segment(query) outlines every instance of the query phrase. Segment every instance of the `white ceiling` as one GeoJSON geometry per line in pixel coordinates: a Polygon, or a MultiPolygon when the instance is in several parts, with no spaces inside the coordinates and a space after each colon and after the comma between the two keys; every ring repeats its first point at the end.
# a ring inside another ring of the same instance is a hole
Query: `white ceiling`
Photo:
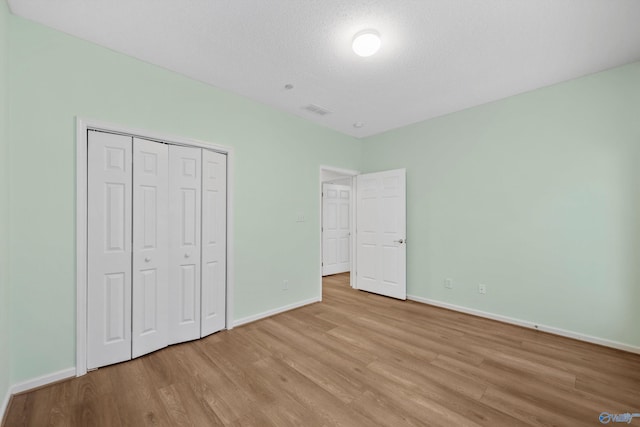
{"type": "Polygon", "coordinates": [[[363,137],[599,71],[640,60],[640,0],[180,0],[8,0],[13,13],[132,56],[286,111],[355,137],[363,137]],[[383,46],[377,55],[366,58],[355,56],[350,46],[354,33],[372,27],[381,33],[383,46]],[[312,103],[332,111],[321,117],[302,108],[312,103]],[[362,122],[364,127],[354,128],[354,122],[362,122]],[[295,87],[290,90],[283,89],[287,83],[295,87]]]}

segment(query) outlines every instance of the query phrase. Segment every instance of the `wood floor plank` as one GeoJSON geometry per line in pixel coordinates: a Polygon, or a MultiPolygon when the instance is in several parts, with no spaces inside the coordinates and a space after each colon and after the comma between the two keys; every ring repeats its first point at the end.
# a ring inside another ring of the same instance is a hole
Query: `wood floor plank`
{"type": "Polygon", "coordinates": [[[30,414],[27,407],[27,401],[31,393],[24,393],[18,395],[12,396],[9,402],[3,421],[3,426],[28,426],[29,422],[30,414]]]}
{"type": "Polygon", "coordinates": [[[497,388],[490,387],[482,398],[482,402],[498,410],[514,417],[527,424],[533,426],[563,426],[586,425],[593,425],[597,421],[597,417],[593,418],[592,422],[585,424],[579,420],[569,417],[562,411],[554,411],[553,408],[549,408],[542,404],[533,403],[526,399],[514,393],[509,393],[497,388]]]}
{"type": "MultiPolygon", "coordinates": [[[[312,329],[304,329],[304,322],[297,320],[293,320],[296,313],[292,313],[287,317],[283,317],[283,319],[289,327],[298,327],[303,330],[306,337],[321,345],[324,349],[333,351],[335,354],[339,354],[343,360],[365,365],[376,359],[377,356],[368,351],[357,346],[352,345],[329,334],[331,330],[322,332],[312,329]]],[[[287,312],[281,316],[288,316],[287,312]]]]}
{"type": "Polygon", "coordinates": [[[560,412],[578,419],[588,415],[592,421],[594,408],[609,408],[613,402],[605,398],[598,398],[576,390],[569,390],[559,387],[550,387],[549,383],[534,377],[528,377],[524,382],[522,376],[512,372],[498,368],[490,368],[484,365],[480,366],[467,365],[445,356],[440,356],[433,364],[442,368],[466,377],[486,382],[491,387],[511,395],[516,395],[547,407],[553,406],[560,412]]]}
{"type": "Polygon", "coordinates": [[[350,408],[361,414],[373,424],[379,424],[387,426],[426,426],[430,425],[424,413],[421,412],[416,416],[415,412],[399,411],[397,402],[388,396],[371,390],[367,390],[359,397],[350,404],[350,408]]]}
{"type": "Polygon", "coordinates": [[[270,383],[280,384],[282,392],[306,409],[306,416],[294,425],[320,425],[335,426],[364,425],[368,421],[363,416],[350,410],[335,396],[320,387],[315,386],[313,381],[296,371],[292,370],[279,357],[260,361],[256,363],[262,374],[270,383]]]}
{"type": "Polygon", "coordinates": [[[640,413],[640,355],[607,348],[410,301],[401,301],[350,289],[348,273],[323,278],[323,301],[188,343],[178,344],[131,361],[91,371],[87,375],[11,397],[3,427],[37,426],[257,426],[509,426],[532,425],[599,426],[598,415],[605,411],[615,413],[640,413]]]}
{"type": "Polygon", "coordinates": [[[71,406],[71,417],[59,426],[85,426],[98,427],[102,426],[119,427],[124,425],[121,420],[120,413],[120,409],[114,395],[106,395],[98,399],[93,399],[86,401],[81,401],[71,406]]]}

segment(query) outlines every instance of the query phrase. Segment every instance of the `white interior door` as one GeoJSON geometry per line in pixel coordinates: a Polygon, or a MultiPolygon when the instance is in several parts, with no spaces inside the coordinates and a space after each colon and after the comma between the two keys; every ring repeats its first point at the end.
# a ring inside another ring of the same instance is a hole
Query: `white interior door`
{"type": "Polygon", "coordinates": [[[351,227],[351,187],[346,185],[330,184],[325,183],[323,186],[323,208],[322,227],[323,259],[322,264],[323,276],[350,271],[351,267],[351,247],[350,243],[351,227]]]}
{"type": "Polygon", "coordinates": [[[357,203],[356,212],[357,218],[356,285],[358,289],[405,300],[406,298],[406,169],[387,171],[357,176],[357,203]]]}
{"type": "Polygon", "coordinates": [[[91,369],[131,359],[175,343],[199,338],[226,328],[227,258],[227,155],[199,148],[171,145],[135,137],[89,130],[87,134],[87,310],[87,368],[91,369]]]}
{"type": "Polygon", "coordinates": [[[202,180],[201,173],[202,149],[171,145],[169,149],[170,177],[169,181],[170,215],[169,231],[170,235],[169,274],[169,292],[171,304],[169,311],[170,333],[170,343],[176,343],[200,338],[201,256],[200,246],[201,234],[201,192],[202,180]]]}
{"type": "Polygon", "coordinates": [[[131,258],[132,142],[132,137],[93,131],[88,131],[87,218],[88,232],[87,263],[87,367],[90,369],[131,359],[131,258]]]}
{"type": "Polygon", "coordinates": [[[168,145],[142,139],[134,138],[133,147],[133,253],[132,261],[133,269],[132,299],[132,357],[137,357],[168,346],[168,321],[167,317],[168,299],[168,145]]]}
{"type": "Polygon", "coordinates": [[[204,149],[202,153],[202,270],[201,297],[201,337],[205,336],[224,329],[226,325],[226,217],[227,201],[226,164],[227,156],[219,153],[204,149]]]}

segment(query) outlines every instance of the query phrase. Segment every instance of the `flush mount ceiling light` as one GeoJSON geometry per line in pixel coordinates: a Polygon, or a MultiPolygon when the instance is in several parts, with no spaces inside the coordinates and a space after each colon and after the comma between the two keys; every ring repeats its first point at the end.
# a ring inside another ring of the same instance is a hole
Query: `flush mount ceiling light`
{"type": "Polygon", "coordinates": [[[363,57],[367,57],[372,55],[376,53],[379,49],[381,45],[381,41],[380,34],[375,30],[369,29],[357,33],[354,37],[353,41],[352,46],[353,51],[358,55],[363,57]]]}

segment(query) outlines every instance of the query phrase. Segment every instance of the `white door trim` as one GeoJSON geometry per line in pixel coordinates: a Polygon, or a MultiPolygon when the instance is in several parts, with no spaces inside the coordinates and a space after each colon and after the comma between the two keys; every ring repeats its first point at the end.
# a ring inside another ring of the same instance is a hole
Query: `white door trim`
{"type": "Polygon", "coordinates": [[[76,117],[76,298],[76,377],[87,373],[87,236],[87,133],[89,129],[127,135],[179,145],[203,148],[216,151],[227,155],[227,271],[226,328],[230,330],[233,326],[234,279],[234,250],[233,219],[234,157],[233,148],[226,146],[168,134],[133,128],[111,123],[76,117]]]}
{"type": "Polygon", "coordinates": [[[322,258],[323,254],[322,241],[322,231],[323,202],[322,197],[323,185],[322,172],[327,171],[341,174],[345,177],[352,177],[352,189],[351,206],[352,210],[351,227],[351,255],[350,286],[355,288],[355,276],[354,272],[355,266],[355,236],[356,224],[355,220],[356,216],[354,197],[356,190],[356,183],[354,177],[360,173],[359,171],[355,170],[339,168],[331,166],[321,165],[319,169],[319,188],[318,192],[319,204],[319,219],[318,230],[320,234],[319,239],[319,269],[318,273],[319,279],[319,301],[322,301],[322,258]]]}

